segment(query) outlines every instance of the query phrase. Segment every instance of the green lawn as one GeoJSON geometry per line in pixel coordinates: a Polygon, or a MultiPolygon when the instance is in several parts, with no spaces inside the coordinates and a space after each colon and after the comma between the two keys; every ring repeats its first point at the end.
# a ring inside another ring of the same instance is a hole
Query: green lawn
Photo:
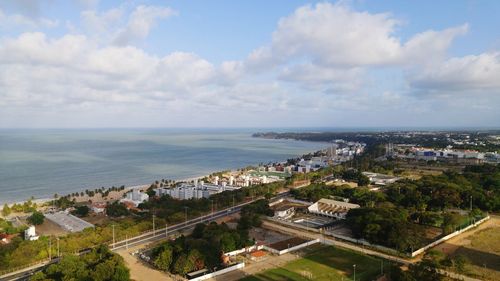
{"type": "MultiPolygon", "coordinates": [[[[351,251],[330,246],[321,246],[299,259],[288,263],[284,266],[279,268],[271,269],[253,276],[247,277],[241,280],[248,281],[252,281],[256,280],[265,281],[297,280],[297,281],[308,280],[353,280],[353,264],[356,264],[356,280],[363,281],[373,280],[380,274],[381,266],[381,260],[368,256],[359,254],[351,251]]],[[[385,262],[384,270],[389,270],[390,264],[385,262]]]]}

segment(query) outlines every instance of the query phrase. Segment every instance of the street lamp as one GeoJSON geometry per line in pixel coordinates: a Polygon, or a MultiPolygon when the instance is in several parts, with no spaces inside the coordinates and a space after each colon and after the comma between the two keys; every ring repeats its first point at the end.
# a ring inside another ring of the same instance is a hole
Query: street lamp
{"type": "Polygon", "coordinates": [[[353,277],[353,281],[357,280],[356,279],[356,264],[353,265],[354,272],[353,277]]]}

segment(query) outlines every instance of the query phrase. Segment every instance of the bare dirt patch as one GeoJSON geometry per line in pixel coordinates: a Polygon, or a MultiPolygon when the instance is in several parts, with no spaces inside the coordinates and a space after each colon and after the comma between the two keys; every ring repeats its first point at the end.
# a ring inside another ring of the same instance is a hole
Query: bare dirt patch
{"type": "Polygon", "coordinates": [[[43,224],[36,226],[36,230],[37,234],[41,235],[50,236],[62,236],[68,234],[69,232],[64,229],[57,224],[51,221],[52,220],[45,219],[43,223],[43,224]]]}

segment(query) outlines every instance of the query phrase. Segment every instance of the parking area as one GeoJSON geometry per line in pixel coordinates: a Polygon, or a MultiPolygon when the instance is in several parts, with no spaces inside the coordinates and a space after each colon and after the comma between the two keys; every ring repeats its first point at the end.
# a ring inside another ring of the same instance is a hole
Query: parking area
{"type": "Polygon", "coordinates": [[[292,236],[291,236],[277,232],[268,229],[262,228],[252,228],[249,233],[250,238],[254,238],[257,243],[257,244],[264,245],[268,245],[292,238],[292,236]]]}
{"type": "Polygon", "coordinates": [[[312,214],[299,214],[301,215],[297,215],[290,219],[290,222],[311,228],[316,228],[316,229],[329,227],[334,224],[337,220],[332,218],[324,217],[312,214]]]}

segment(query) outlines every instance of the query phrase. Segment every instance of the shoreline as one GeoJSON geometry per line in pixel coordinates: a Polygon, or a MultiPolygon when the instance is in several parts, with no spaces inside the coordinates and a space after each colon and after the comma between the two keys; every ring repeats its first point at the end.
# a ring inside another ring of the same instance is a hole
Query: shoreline
{"type": "MultiPolygon", "coordinates": [[[[187,182],[203,178],[217,172],[220,172],[220,170],[214,170],[216,171],[211,171],[206,174],[199,175],[177,180],[174,179],[174,181],[179,182],[187,182]]],[[[153,183],[158,179],[150,181],[152,182],[147,184],[142,184],[130,186],[125,186],[124,193],[126,193],[134,189],[141,189],[149,187],[153,183]]],[[[10,202],[8,201],[0,203],[0,211],[2,211],[5,204],[11,208],[14,204],[23,204],[31,200],[29,199],[15,202],[10,202]]],[[[30,201],[39,205],[44,204],[55,199],[53,198],[35,198],[30,201]]],[[[63,197],[75,192],[82,192],[86,190],[86,189],[90,190],[94,190],[97,188],[91,189],[93,188],[85,188],[81,187],[83,188],[75,191],[64,194],[65,195],[61,194],[58,198],[63,197]]],[[[298,141],[313,142],[322,144],[327,145],[332,144],[327,142],[321,141],[299,140],[292,140],[294,141],[298,141]]],[[[229,171],[234,171],[241,168],[233,168],[229,171]]],[[[319,151],[314,149],[313,151],[309,151],[309,153],[319,151]]],[[[306,154],[301,155],[295,157],[301,157],[306,154]]],[[[285,159],[281,161],[286,161],[285,159]]],[[[107,187],[106,189],[111,187],[107,187]]]]}
{"type": "MultiPolygon", "coordinates": [[[[147,189],[154,181],[152,183],[139,185],[127,186],[124,188],[124,192],[126,193],[132,190],[137,189],[142,189],[146,188],[147,189]]],[[[30,201],[33,203],[36,203],[37,205],[41,205],[51,201],[55,199],[53,198],[35,198],[30,201]]],[[[21,205],[31,200],[29,199],[28,200],[13,202],[4,202],[0,204],[0,211],[2,211],[5,204],[7,204],[7,206],[11,207],[16,204],[21,205]]],[[[187,182],[202,178],[207,176],[211,174],[207,174],[205,175],[204,175],[193,177],[177,180],[174,181],[178,182],[187,182]]],[[[79,190],[81,191],[73,191],[76,192],[81,192],[85,190],[83,189],[79,190]]],[[[65,196],[69,194],[67,194],[57,197],[60,198],[65,196]]],[[[210,172],[213,173],[218,172],[216,171],[214,172],[210,172]]]]}

